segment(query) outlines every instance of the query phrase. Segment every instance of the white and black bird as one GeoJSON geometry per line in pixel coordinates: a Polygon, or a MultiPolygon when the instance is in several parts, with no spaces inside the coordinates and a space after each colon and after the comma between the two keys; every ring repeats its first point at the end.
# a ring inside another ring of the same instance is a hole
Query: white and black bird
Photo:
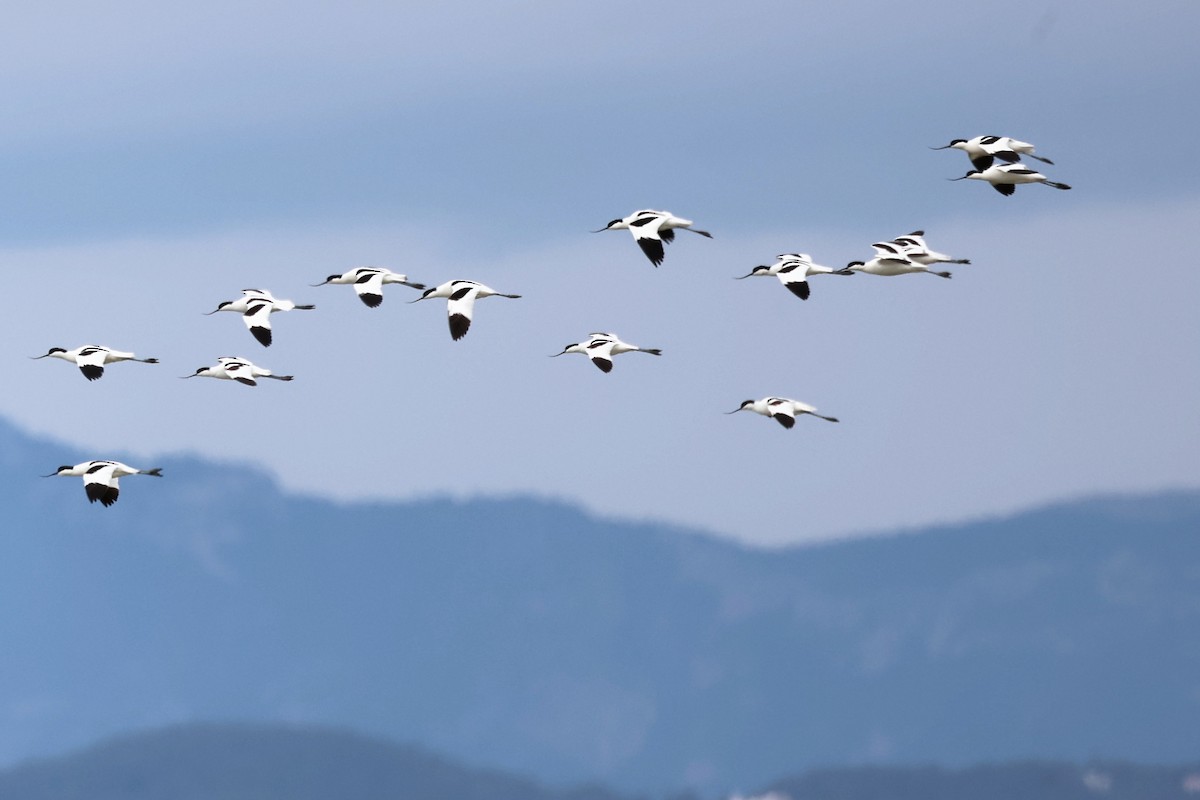
{"type": "Polygon", "coordinates": [[[476,281],[460,279],[450,281],[424,291],[423,295],[412,302],[418,302],[422,300],[440,298],[447,299],[448,320],[451,336],[456,341],[461,339],[467,334],[472,322],[474,306],[477,299],[495,296],[517,299],[522,295],[500,293],[476,281]]]}
{"type": "Polygon", "coordinates": [[[946,278],[951,278],[951,272],[932,270],[928,266],[916,262],[904,255],[903,248],[899,245],[883,242],[872,245],[876,250],[877,256],[867,261],[853,261],[848,264],[846,269],[853,272],[860,272],[882,276],[893,276],[918,273],[924,273],[946,278]]]}
{"type": "Polygon", "coordinates": [[[192,374],[181,378],[206,377],[225,380],[232,380],[250,386],[257,386],[257,378],[267,378],[283,381],[292,381],[295,376],[287,375],[275,375],[270,370],[260,367],[243,357],[232,357],[224,356],[218,358],[218,364],[199,368],[192,374]]]}
{"type": "Polygon", "coordinates": [[[270,318],[270,314],[281,311],[302,310],[315,310],[315,305],[299,305],[289,300],[275,298],[269,291],[256,289],[244,289],[242,298],[237,300],[221,302],[214,311],[205,313],[209,315],[223,311],[241,313],[244,322],[251,333],[263,346],[270,346],[273,339],[270,318]]]}
{"type": "Polygon", "coordinates": [[[946,146],[930,148],[935,150],[946,149],[958,149],[965,152],[976,170],[985,170],[992,165],[996,159],[1010,163],[1020,162],[1022,156],[1028,156],[1048,164],[1055,163],[1049,159],[1035,154],[1035,145],[1005,136],[985,135],[968,139],[954,139],[946,146]]]}
{"type": "Polygon", "coordinates": [[[766,397],[759,400],[745,400],[736,410],[725,413],[732,414],[741,411],[751,411],[776,420],[784,427],[789,429],[794,426],[796,417],[804,414],[808,414],[832,422],[838,422],[839,419],[818,414],[815,407],[799,401],[780,397],[766,397]]]}
{"type": "Polygon", "coordinates": [[[143,470],[134,468],[120,462],[105,460],[93,460],[74,465],[63,465],[54,472],[42,477],[67,476],[82,476],[85,490],[88,500],[93,503],[98,501],[105,507],[113,505],[117,501],[119,494],[118,479],[123,476],[140,474],[161,477],[162,468],[143,470]]]}
{"type": "Polygon", "coordinates": [[[747,275],[737,277],[739,280],[754,276],[776,276],[786,288],[802,300],[807,300],[811,294],[807,278],[813,275],[822,274],[853,275],[854,273],[847,268],[837,269],[813,263],[809,254],[795,253],[779,254],[774,264],[757,266],[747,275]]]}
{"type": "Polygon", "coordinates": [[[108,364],[126,361],[135,361],[143,363],[155,364],[159,363],[158,358],[137,358],[134,353],[119,351],[99,345],[86,345],[70,350],[59,347],[51,348],[46,354],[30,358],[37,359],[52,357],[75,363],[88,381],[96,381],[104,375],[104,367],[108,364]]]}
{"type": "Polygon", "coordinates": [[[594,365],[603,372],[608,373],[613,370],[613,358],[617,355],[630,352],[642,352],[661,357],[661,348],[644,348],[623,341],[614,333],[591,333],[589,338],[582,342],[568,345],[559,353],[551,357],[556,357],[565,354],[582,354],[588,356],[594,365]]]}
{"type": "Polygon", "coordinates": [[[383,303],[383,286],[387,284],[402,284],[418,290],[427,289],[424,284],[409,281],[407,275],[394,272],[385,268],[371,267],[358,267],[338,275],[330,275],[324,282],[312,286],[320,286],[328,284],[352,284],[358,296],[367,307],[375,308],[383,303]]]}
{"type": "Polygon", "coordinates": [[[1013,195],[1016,185],[1024,184],[1039,183],[1061,190],[1070,190],[1071,186],[1066,184],[1049,180],[1046,176],[1035,170],[1029,168],[1021,162],[1011,164],[995,165],[982,170],[970,170],[963,177],[948,179],[952,181],[971,179],[986,181],[997,191],[1006,196],[1013,195]]]}
{"type": "Polygon", "coordinates": [[[674,216],[670,212],[646,209],[634,212],[626,217],[612,220],[603,228],[592,232],[628,229],[632,234],[634,239],[654,266],[659,266],[665,257],[664,244],[670,244],[674,239],[674,229],[685,229],[708,238],[713,238],[709,232],[692,228],[693,221],[674,216]]]}
{"type": "Polygon", "coordinates": [[[931,250],[925,242],[923,230],[917,230],[886,243],[877,243],[873,245],[878,251],[882,245],[887,244],[899,246],[899,252],[914,262],[927,266],[938,263],[967,264],[971,263],[969,259],[956,259],[946,254],[931,250]]]}

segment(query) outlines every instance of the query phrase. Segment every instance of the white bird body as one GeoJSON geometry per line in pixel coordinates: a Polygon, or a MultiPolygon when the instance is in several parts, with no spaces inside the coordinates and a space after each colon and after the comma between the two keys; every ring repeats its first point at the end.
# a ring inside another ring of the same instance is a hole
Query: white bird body
{"type": "Polygon", "coordinates": [[[192,375],[182,376],[183,378],[204,377],[226,380],[232,380],[250,386],[257,386],[257,378],[267,378],[283,381],[290,381],[294,379],[291,375],[275,375],[270,370],[258,366],[244,357],[235,357],[221,356],[216,365],[198,368],[192,375]]]}
{"type": "Polygon", "coordinates": [[[75,363],[88,381],[94,381],[103,376],[105,365],[124,361],[134,361],[153,364],[159,363],[157,358],[137,358],[134,353],[114,350],[105,346],[93,345],[86,345],[70,350],[58,347],[52,348],[44,355],[31,358],[37,359],[52,357],[75,363]]]}
{"type": "Polygon", "coordinates": [[[313,310],[315,305],[299,305],[290,300],[275,298],[269,291],[256,289],[245,289],[241,298],[220,303],[214,311],[205,313],[211,314],[223,311],[240,313],[245,324],[255,338],[264,346],[270,346],[273,339],[270,318],[270,314],[275,312],[297,310],[313,310]]]}
{"type": "Polygon", "coordinates": [[[938,263],[970,264],[970,259],[956,259],[946,254],[929,249],[924,238],[924,231],[919,230],[894,239],[887,243],[877,243],[872,246],[878,251],[884,245],[898,246],[900,254],[919,264],[927,266],[938,263]]]}
{"type": "Polygon", "coordinates": [[[1049,164],[1054,164],[1051,160],[1035,154],[1035,146],[1030,143],[1003,136],[981,135],[968,140],[960,139],[952,140],[947,146],[931,149],[959,149],[966,153],[976,170],[985,170],[992,165],[996,159],[1011,163],[1019,162],[1023,154],[1049,164]]]}
{"type": "Polygon", "coordinates": [[[332,275],[316,286],[331,284],[353,285],[358,296],[364,304],[371,308],[378,307],[383,301],[383,286],[387,284],[401,284],[420,290],[427,288],[424,284],[409,281],[407,275],[394,272],[385,268],[371,267],[359,267],[347,271],[339,275],[332,275]]]}
{"type": "Polygon", "coordinates": [[[838,422],[837,418],[829,417],[818,414],[816,407],[805,403],[787,398],[769,396],[758,400],[747,400],[742,403],[739,408],[727,413],[731,414],[740,411],[750,411],[774,419],[784,427],[789,429],[794,426],[796,417],[804,414],[808,414],[832,422],[838,422]]]}
{"type": "Polygon", "coordinates": [[[620,340],[617,335],[610,333],[592,333],[587,340],[566,346],[563,351],[553,356],[555,357],[570,353],[581,354],[588,356],[598,369],[606,373],[611,372],[613,365],[613,357],[620,354],[631,352],[642,352],[657,356],[661,356],[661,349],[655,348],[643,348],[620,340]]]}
{"type": "Polygon", "coordinates": [[[932,270],[927,266],[916,262],[901,254],[891,255],[886,248],[886,243],[875,243],[877,253],[875,257],[865,262],[861,261],[850,262],[847,266],[847,270],[882,276],[893,276],[917,273],[926,273],[945,278],[951,278],[951,273],[947,271],[938,271],[932,270]]]}
{"type": "Polygon", "coordinates": [[[634,212],[626,217],[612,220],[603,228],[597,231],[628,229],[643,252],[656,267],[662,263],[665,255],[664,244],[670,244],[674,239],[674,229],[685,229],[708,238],[713,238],[709,232],[692,228],[693,222],[674,215],[670,212],[648,209],[642,209],[634,212]]]}
{"type": "Polygon", "coordinates": [[[985,181],[1002,194],[1008,196],[1014,193],[1016,185],[1023,184],[1040,183],[1062,190],[1072,189],[1069,185],[1049,180],[1046,176],[1028,167],[1021,162],[1008,164],[994,165],[982,170],[971,170],[960,178],[954,178],[949,180],[975,179],[985,181]]]}
{"type": "Polygon", "coordinates": [[[808,254],[797,253],[779,254],[774,264],[757,266],[749,274],[736,278],[740,280],[754,276],[775,276],[790,291],[804,301],[810,296],[810,289],[807,280],[809,276],[820,274],[852,275],[854,273],[846,269],[836,269],[814,263],[808,254]]]}
{"type": "Polygon", "coordinates": [[[120,462],[105,460],[93,460],[74,465],[64,465],[55,472],[42,477],[63,476],[82,476],[85,490],[89,501],[93,503],[98,501],[105,507],[110,506],[117,501],[119,495],[118,478],[130,475],[141,474],[161,477],[161,467],[145,470],[134,468],[120,462]]]}
{"type": "Polygon", "coordinates": [[[457,341],[466,335],[472,322],[475,300],[495,296],[518,299],[520,295],[500,293],[476,281],[461,279],[450,281],[426,290],[416,301],[439,298],[448,299],[447,309],[449,326],[452,338],[457,341]]]}

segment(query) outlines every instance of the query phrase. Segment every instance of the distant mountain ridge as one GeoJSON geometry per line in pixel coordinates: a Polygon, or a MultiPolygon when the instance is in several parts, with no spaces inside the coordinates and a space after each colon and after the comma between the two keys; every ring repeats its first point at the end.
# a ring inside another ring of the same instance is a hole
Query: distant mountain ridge
{"type": "Polygon", "coordinates": [[[344,731],[279,726],[197,724],[143,732],[113,738],[68,755],[25,763],[0,772],[0,796],[8,800],[307,800],[396,800],[403,798],[462,800],[630,800],[596,787],[554,790],[510,774],[458,765],[411,746],[403,746],[344,731]]]}
{"type": "Polygon", "coordinates": [[[193,459],[165,459],[164,479],[124,479],[122,501],[108,510],[89,506],[76,479],[34,477],[73,459],[66,446],[35,440],[0,420],[0,462],[5,524],[0,531],[0,708],[0,763],[64,751],[133,728],[215,719],[331,725],[413,742],[458,759],[565,785],[596,779],[626,792],[751,787],[804,768],[834,763],[929,762],[954,765],[1032,757],[1077,760],[1106,756],[1149,762],[1186,761],[1200,751],[1200,535],[1200,491],[1078,501],[996,519],[824,545],[764,552],[661,524],[598,519],[566,504],[527,499],[341,504],[284,493],[262,472],[193,459]]]}
{"type": "MultiPolygon", "coordinates": [[[[643,800],[595,786],[554,789],[508,773],[464,767],[419,749],[339,730],[277,725],[191,724],[114,737],[66,755],[23,763],[0,772],[0,796],[8,800],[325,800],[342,797],[357,800],[443,800],[643,800]]],[[[759,800],[1061,800],[1188,800],[1200,793],[1200,762],[1184,765],[1139,765],[1121,762],[1068,763],[1043,761],[977,765],[956,771],[932,767],[857,767],[812,770],[798,776],[779,780],[752,796],[759,800]]],[[[676,800],[700,800],[696,794],[684,792],[665,795],[676,800]]]]}

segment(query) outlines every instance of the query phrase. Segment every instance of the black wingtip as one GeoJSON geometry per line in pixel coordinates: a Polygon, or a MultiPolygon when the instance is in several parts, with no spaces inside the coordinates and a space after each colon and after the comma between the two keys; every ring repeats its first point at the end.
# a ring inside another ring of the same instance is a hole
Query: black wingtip
{"type": "Polygon", "coordinates": [[[611,372],[613,368],[613,362],[607,359],[594,357],[591,360],[602,372],[607,373],[611,372]]]}
{"type": "Polygon", "coordinates": [[[787,429],[791,429],[795,424],[795,420],[793,417],[782,414],[776,414],[771,417],[774,419],[780,424],[787,429]]]}
{"type": "Polygon", "coordinates": [[[471,320],[463,314],[453,314],[449,316],[449,328],[453,340],[457,341],[463,338],[467,333],[471,324],[471,320]]]}
{"type": "Polygon", "coordinates": [[[99,502],[105,507],[109,507],[117,501],[119,494],[118,489],[98,483],[85,484],[85,491],[90,503],[99,502]]]}
{"type": "Polygon", "coordinates": [[[365,305],[371,308],[379,307],[383,301],[382,295],[378,294],[361,294],[359,297],[365,305]]]}
{"type": "Polygon", "coordinates": [[[265,347],[269,347],[272,342],[272,331],[270,328],[258,327],[250,327],[251,333],[257,341],[265,347]]]}
{"type": "Polygon", "coordinates": [[[1001,183],[999,184],[992,184],[994,189],[1003,195],[1010,196],[1014,194],[1015,190],[1015,184],[1005,184],[1001,183]]]}
{"type": "Polygon", "coordinates": [[[805,280],[785,284],[786,287],[796,296],[803,300],[807,300],[810,295],[810,288],[808,282],[805,280]]]}
{"type": "Polygon", "coordinates": [[[665,252],[661,241],[649,238],[642,238],[637,241],[643,252],[655,267],[660,266],[664,259],[665,252]]]}
{"type": "Polygon", "coordinates": [[[90,365],[81,365],[80,369],[85,378],[90,381],[94,381],[100,379],[104,373],[104,369],[102,366],[90,365]]]}

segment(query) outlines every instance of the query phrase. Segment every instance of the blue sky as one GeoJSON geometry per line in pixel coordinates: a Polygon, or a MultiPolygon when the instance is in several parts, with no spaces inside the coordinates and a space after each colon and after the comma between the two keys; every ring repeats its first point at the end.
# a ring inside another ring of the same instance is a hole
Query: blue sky
{"type": "Polygon", "coordinates": [[[1200,485],[1200,319],[1189,237],[1200,214],[1191,151],[1200,7],[1188,2],[1015,2],[989,17],[956,3],[752,4],[446,4],[425,8],[366,2],[345,6],[305,4],[49,4],[15,14],[0,33],[6,123],[0,134],[0,264],[8,277],[9,391],[0,396],[0,415],[106,458],[117,452],[142,461],[181,451],[266,466],[290,489],[348,498],[527,493],[567,497],[603,514],[653,516],[768,545],[995,513],[1069,495],[1200,485]],[[923,227],[933,247],[973,261],[947,282],[923,276],[818,278],[804,304],[770,280],[730,280],[788,250],[834,266],[870,255],[869,243],[923,227]],[[482,301],[470,336],[451,343],[441,304],[404,305],[412,290],[390,286],[383,307],[367,311],[347,287],[306,285],[364,263],[391,267],[429,285],[462,276],[525,297],[482,301]],[[947,182],[970,167],[961,153],[926,148],[986,132],[1033,140],[1072,192],[1025,186],[1008,199],[975,182],[947,182]],[[655,271],[624,232],[586,233],[642,207],[667,208],[714,232],[713,241],[683,234],[655,271]],[[276,315],[277,344],[263,350],[232,315],[200,316],[249,285],[319,307],[313,314],[276,315]],[[91,342],[161,357],[161,366],[119,365],[94,385],[65,364],[23,357],[91,342]],[[665,351],[661,360],[627,355],[605,376],[577,357],[545,358],[596,329],[665,351]],[[297,381],[255,388],[175,379],[225,354],[244,355],[297,381]],[[805,400],[843,421],[802,420],[792,432],[754,415],[721,416],[745,399],[770,393],[805,400]]]}

